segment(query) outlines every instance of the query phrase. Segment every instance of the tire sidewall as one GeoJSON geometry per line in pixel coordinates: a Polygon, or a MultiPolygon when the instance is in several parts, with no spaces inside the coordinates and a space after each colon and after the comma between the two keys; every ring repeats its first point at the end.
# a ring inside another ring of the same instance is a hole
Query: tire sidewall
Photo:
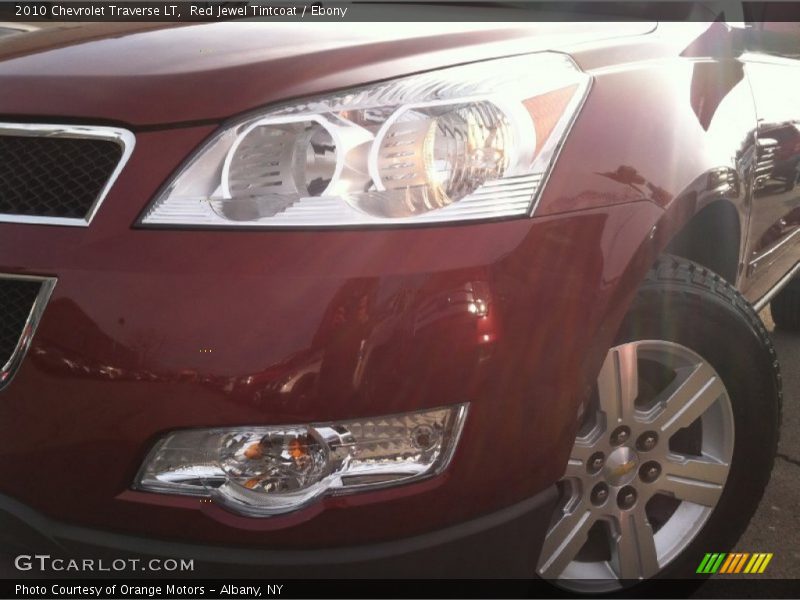
{"type": "Polygon", "coordinates": [[[674,342],[690,348],[710,363],[719,375],[729,394],[734,417],[734,449],[730,472],[718,504],[699,533],[686,549],[659,573],[658,578],[680,579],[685,578],[702,579],[695,572],[704,555],[709,552],[726,551],[735,545],[756,509],[769,479],[777,443],[779,416],[779,390],[771,346],[763,341],[764,331],[759,331],[760,322],[754,312],[734,293],[733,301],[696,285],[672,282],[664,284],[648,284],[643,287],[622,325],[616,344],[645,340],[662,340],[674,342]]]}

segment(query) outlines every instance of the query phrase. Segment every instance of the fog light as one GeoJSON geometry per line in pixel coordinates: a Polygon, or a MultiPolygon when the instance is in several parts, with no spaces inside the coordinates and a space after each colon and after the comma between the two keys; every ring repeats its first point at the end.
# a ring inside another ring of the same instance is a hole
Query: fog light
{"type": "Polygon", "coordinates": [[[326,494],[341,494],[412,482],[437,474],[446,468],[454,452],[467,412],[467,404],[406,414],[317,425],[242,427],[186,430],[169,433],[157,443],[144,462],[134,484],[134,488],[155,492],[212,497],[218,502],[238,512],[252,516],[266,516],[295,510],[326,494]]]}

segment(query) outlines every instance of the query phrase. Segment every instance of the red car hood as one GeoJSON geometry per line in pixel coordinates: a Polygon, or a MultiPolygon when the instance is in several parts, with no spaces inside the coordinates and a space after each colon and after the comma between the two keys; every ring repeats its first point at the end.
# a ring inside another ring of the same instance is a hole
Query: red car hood
{"type": "Polygon", "coordinates": [[[226,22],[190,25],[95,23],[54,27],[0,38],[0,118],[71,119],[118,122],[138,126],[220,119],[276,101],[463,62],[504,55],[550,49],[563,50],[604,39],[646,33],[654,28],[648,23],[613,24],[581,23],[492,24],[458,23],[364,23],[278,24],[259,22],[226,22]]]}

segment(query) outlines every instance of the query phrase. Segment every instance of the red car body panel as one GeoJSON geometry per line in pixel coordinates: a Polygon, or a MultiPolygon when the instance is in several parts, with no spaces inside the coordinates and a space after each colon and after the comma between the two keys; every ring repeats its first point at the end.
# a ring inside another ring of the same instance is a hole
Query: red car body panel
{"type": "MultiPolygon", "coordinates": [[[[727,201],[747,223],[757,112],[739,60],[709,61],[680,55],[686,44],[642,37],[611,41],[595,32],[560,46],[593,76],[591,91],[565,143],[533,217],[467,225],[315,231],[176,231],[133,227],[143,209],[193,150],[217,128],[216,120],[269,103],[479,58],[550,47],[565,30],[507,29],[398,40],[346,42],[347,34],[295,43],[262,27],[227,24],[129,32],[125,27],[27,36],[0,45],[0,115],[6,120],[122,123],[137,133],[135,152],[90,227],[83,229],[0,223],[0,272],[57,276],[58,282],[28,356],[11,385],[0,394],[0,491],[57,520],[104,529],[168,539],[275,548],[319,548],[389,540],[434,530],[509,506],[552,486],[563,473],[580,412],[631,299],[653,260],[694,215],[713,202],[727,201]],[[453,462],[443,475],[414,485],[326,499],[295,513],[264,519],[242,517],[197,499],[129,490],[148,448],[166,431],[187,427],[318,422],[399,412],[469,401],[468,419],[453,462]],[[469,313],[461,299],[471,295],[489,304],[485,319],[469,313]],[[639,48],[648,61],[621,63],[619,45],[639,48]],[[179,60],[167,62],[156,50],[168,41],[179,60]],[[259,45],[265,30],[281,43],[259,45]]],[[[747,294],[755,301],[772,282],[767,278],[747,294]]],[[[748,284],[742,261],[734,273],[745,292],[748,284]]]]}
{"type": "Polygon", "coordinates": [[[218,120],[271,103],[451,65],[551,48],[555,44],[577,44],[612,37],[645,33],[654,27],[646,23],[621,24],[614,33],[593,23],[496,25],[462,23],[453,25],[429,24],[389,31],[364,24],[337,29],[327,25],[246,23],[238,22],[165,27],[151,24],[102,24],[29,34],[6,41],[0,52],[5,93],[0,113],[109,121],[140,126],[202,120],[218,120]]]}
{"type": "MultiPolygon", "coordinates": [[[[333,544],[350,527],[349,541],[360,542],[412,533],[464,519],[525,498],[558,478],[570,444],[577,409],[571,386],[562,385],[584,369],[583,358],[602,316],[615,309],[616,286],[602,283],[608,263],[629,262],[631,248],[607,233],[616,228],[646,238],[662,211],[650,203],[634,203],[611,210],[589,211],[564,219],[556,217],[461,227],[342,232],[242,232],[233,246],[228,232],[183,232],[177,238],[160,231],[127,230],[123,236],[104,235],[98,218],[96,243],[64,244],[53,256],[72,256],[58,266],[59,281],[28,359],[4,394],[3,410],[13,415],[0,425],[5,491],[58,518],[166,536],[181,522],[210,541],[265,544],[260,529],[274,530],[268,543],[333,544]],[[444,477],[418,485],[428,493],[412,493],[410,488],[336,498],[289,516],[260,520],[234,516],[194,500],[127,492],[149,442],[165,431],[180,427],[317,422],[436,406],[470,400],[470,415],[455,460],[444,477]],[[488,324],[450,300],[469,287],[479,290],[490,309],[488,324]],[[320,363],[315,384],[282,394],[276,387],[311,363],[320,363]],[[31,451],[54,457],[62,465],[45,478],[30,475],[31,451]],[[375,346],[357,387],[354,383],[361,338],[375,346]],[[429,510],[468,490],[470,499],[442,512],[429,510]],[[373,511],[383,526],[359,529],[356,524],[373,511]],[[98,372],[104,363],[122,371],[114,380],[98,372]],[[303,534],[291,526],[319,512],[303,534]],[[55,484],[64,493],[55,507],[47,490],[55,484]],[[528,478],[509,477],[514,464],[532,475],[528,478]],[[594,249],[586,255],[572,240],[581,238],[594,249]],[[82,471],[64,467],[87,462],[98,465],[82,471]],[[542,276],[551,283],[543,288],[531,285],[542,276]],[[519,451],[533,441],[540,452],[519,451]],[[256,386],[241,382],[253,376],[256,386]]],[[[3,235],[0,252],[37,272],[52,271],[19,238],[3,235]]],[[[149,135],[157,148],[160,134],[140,135],[140,152],[149,135]]],[[[118,183],[119,194],[127,189],[125,176],[118,183]]],[[[606,353],[600,342],[594,360],[606,353]]]]}

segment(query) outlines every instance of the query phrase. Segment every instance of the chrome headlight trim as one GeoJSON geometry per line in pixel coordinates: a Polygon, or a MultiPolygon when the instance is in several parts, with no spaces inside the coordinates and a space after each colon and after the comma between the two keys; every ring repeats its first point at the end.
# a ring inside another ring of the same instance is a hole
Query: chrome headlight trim
{"type": "Polygon", "coordinates": [[[415,226],[476,222],[530,216],[535,211],[543,188],[591,87],[592,76],[581,71],[568,55],[555,52],[539,52],[445,68],[280,104],[254,111],[225,123],[190,156],[143,211],[136,223],[137,227],[156,228],[274,230],[415,226]],[[375,176],[375,155],[390,119],[413,108],[462,105],[489,98],[506,114],[516,115],[513,122],[520,123],[519,113],[523,106],[518,97],[505,98],[483,92],[461,94],[455,84],[481,86],[467,79],[458,80],[459,73],[487,72],[512,63],[517,71],[531,72],[530,79],[537,80],[536,66],[541,80],[530,84],[536,99],[554,91],[571,90],[568,98],[563,101],[555,121],[537,144],[535,162],[527,171],[518,167],[516,173],[483,183],[474,192],[447,205],[409,216],[377,216],[359,210],[340,196],[326,195],[334,187],[333,182],[342,172],[342,157],[337,155],[336,171],[324,194],[299,197],[270,216],[239,219],[220,214],[220,207],[240,201],[252,214],[261,198],[228,198],[207,190],[201,194],[187,193],[187,188],[197,188],[193,181],[194,176],[205,177],[216,169],[221,175],[212,175],[216,190],[231,193],[225,182],[231,171],[232,157],[246,135],[261,125],[313,122],[323,124],[335,139],[336,130],[327,117],[347,108],[347,99],[353,99],[353,106],[364,106],[371,92],[378,96],[392,86],[411,85],[416,80],[435,80],[439,76],[456,90],[449,97],[430,100],[415,98],[397,103],[380,126],[368,134],[373,136],[364,166],[376,194],[382,189],[375,176]]]}

